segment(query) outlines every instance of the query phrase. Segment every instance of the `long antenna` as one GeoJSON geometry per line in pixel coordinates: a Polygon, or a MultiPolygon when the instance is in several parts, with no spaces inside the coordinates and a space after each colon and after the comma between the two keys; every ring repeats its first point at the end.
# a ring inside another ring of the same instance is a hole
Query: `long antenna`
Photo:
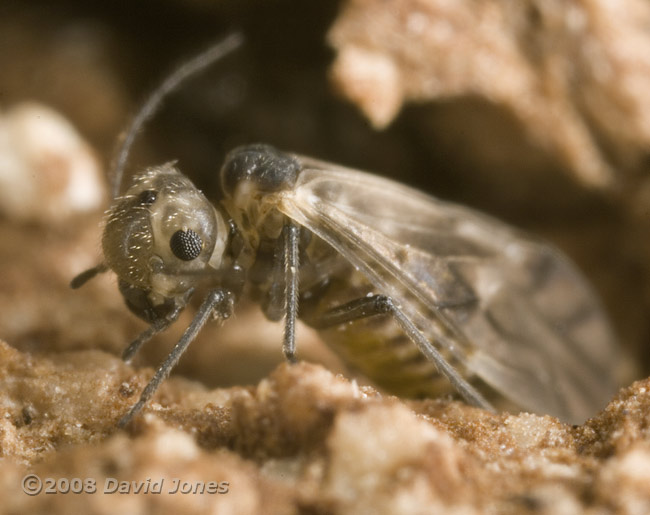
{"type": "Polygon", "coordinates": [[[114,199],[119,194],[122,178],[129,153],[136,137],[144,125],[158,110],[164,99],[184,82],[213,64],[242,45],[244,39],[241,33],[236,32],[232,34],[188,61],[173,71],[151,94],[133,119],[127,131],[121,137],[121,143],[116,154],[110,175],[111,179],[111,194],[114,199]]]}

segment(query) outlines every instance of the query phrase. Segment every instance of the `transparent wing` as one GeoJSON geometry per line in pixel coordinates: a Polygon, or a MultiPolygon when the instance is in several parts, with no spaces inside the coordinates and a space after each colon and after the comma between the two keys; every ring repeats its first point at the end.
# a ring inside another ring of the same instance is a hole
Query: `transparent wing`
{"type": "Polygon", "coordinates": [[[300,157],[304,167],[295,188],[279,199],[279,210],[332,245],[375,286],[377,293],[390,295],[421,331],[431,336],[433,345],[446,347],[473,372],[504,395],[528,410],[554,415],[571,422],[580,422],[603,407],[615,390],[614,374],[618,358],[617,343],[596,298],[582,277],[566,259],[554,249],[529,238],[498,221],[468,209],[436,199],[391,181],[368,174],[300,157]]]}

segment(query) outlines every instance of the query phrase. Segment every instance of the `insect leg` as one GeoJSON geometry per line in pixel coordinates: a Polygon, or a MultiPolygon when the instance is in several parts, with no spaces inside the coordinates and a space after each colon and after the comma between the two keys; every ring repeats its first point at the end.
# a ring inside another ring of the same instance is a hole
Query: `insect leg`
{"type": "Polygon", "coordinates": [[[311,324],[314,328],[321,329],[376,315],[385,314],[391,315],[407,336],[419,349],[428,360],[434,363],[440,373],[445,376],[462,397],[471,404],[494,412],[493,406],[455,370],[395,303],[392,298],[384,295],[374,295],[354,300],[330,310],[323,314],[320,319],[311,324]]]}
{"type": "Polygon", "coordinates": [[[271,283],[263,309],[266,316],[269,320],[276,322],[282,320],[286,313],[286,288],[285,259],[286,248],[284,232],[277,242],[273,257],[273,267],[271,271],[271,283]]]}
{"type": "Polygon", "coordinates": [[[234,298],[230,292],[223,290],[213,290],[208,294],[191,323],[166,359],[158,369],[141,394],[140,398],[118,422],[118,427],[125,427],[150,399],[161,383],[169,374],[189,345],[196,337],[204,325],[213,314],[222,319],[226,319],[232,314],[234,298]]]}
{"type": "Polygon", "coordinates": [[[283,345],[283,352],[287,360],[292,363],[296,361],[295,354],[295,335],[296,321],[298,310],[298,287],[299,253],[298,248],[300,231],[298,226],[290,222],[283,227],[284,253],[285,291],[285,323],[283,345]]]}
{"type": "Polygon", "coordinates": [[[157,334],[165,330],[178,318],[178,313],[172,318],[162,318],[155,321],[145,330],[132,341],[122,354],[122,360],[127,363],[129,363],[133,357],[144,343],[145,343],[151,339],[157,334]]]}
{"type": "Polygon", "coordinates": [[[163,317],[156,318],[150,326],[139,334],[137,338],[131,342],[127,348],[122,353],[122,361],[129,363],[141,347],[159,333],[163,331],[176,321],[194,292],[194,288],[190,288],[180,299],[176,299],[176,304],[172,310],[163,317]]]}

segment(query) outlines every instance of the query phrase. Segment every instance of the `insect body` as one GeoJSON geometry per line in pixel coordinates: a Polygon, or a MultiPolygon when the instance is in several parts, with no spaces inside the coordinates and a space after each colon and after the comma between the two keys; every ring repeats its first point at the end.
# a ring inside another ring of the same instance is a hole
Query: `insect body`
{"type": "Polygon", "coordinates": [[[530,239],[488,217],[439,200],[379,177],[284,153],[262,144],[235,149],[227,158],[221,177],[226,198],[216,208],[170,163],[136,176],[132,186],[110,209],[103,236],[104,264],[118,275],[119,287],[130,310],[153,325],[125,351],[129,358],[142,343],[174,321],[197,287],[210,290],[190,328],[148,391],[147,399],[211,315],[227,319],[247,283],[271,320],[287,317],[284,351],[290,360],[294,358],[294,325],[297,314],[309,324],[325,331],[326,338],[341,355],[379,384],[408,395],[432,394],[450,384],[473,404],[490,405],[472,385],[478,379],[524,408],[574,421],[586,417],[606,401],[614,388],[609,370],[616,358],[615,340],[590,290],[570,264],[553,249],[530,239]],[[326,331],[343,323],[343,330],[326,331]]]}
{"type": "Polygon", "coordinates": [[[411,396],[433,395],[453,388],[470,403],[488,408],[492,406],[481,391],[506,398],[523,408],[578,423],[604,405],[615,388],[612,370],[617,358],[617,344],[599,304],[580,274],[556,251],[483,214],[439,200],[384,178],[280,151],[266,145],[249,145],[230,152],[220,172],[224,201],[214,206],[170,163],[150,169],[134,178],[132,185],[110,208],[103,236],[104,262],[72,281],[77,287],[96,273],[110,269],[117,273],[120,290],[130,310],[151,324],[123,353],[128,360],[145,341],[174,322],[193,294],[201,293],[203,300],[191,324],[131,410],[121,420],[123,426],[142,408],[203,326],[212,317],[227,319],[244,292],[252,294],[270,320],[285,320],[283,351],[288,360],[295,360],[295,325],[297,317],[321,331],[328,343],[351,364],[389,390],[411,396]]]}

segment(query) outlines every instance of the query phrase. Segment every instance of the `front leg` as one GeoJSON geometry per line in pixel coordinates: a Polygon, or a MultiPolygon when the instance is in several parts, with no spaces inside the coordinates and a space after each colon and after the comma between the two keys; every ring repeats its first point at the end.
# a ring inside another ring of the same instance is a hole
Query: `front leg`
{"type": "Polygon", "coordinates": [[[152,397],[159,386],[169,374],[189,345],[196,337],[202,328],[211,316],[223,319],[229,318],[232,314],[234,307],[234,301],[233,296],[229,291],[218,289],[210,292],[202,303],[195,316],[183,335],[154,375],[141,394],[140,398],[122,418],[118,423],[118,427],[125,427],[152,397]]]}
{"type": "MultiPolygon", "coordinates": [[[[135,338],[122,353],[122,360],[128,364],[133,357],[143,345],[150,340],[157,334],[165,330],[178,319],[179,316],[189,301],[194,292],[194,288],[190,288],[185,294],[174,299],[174,304],[172,309],[163,316],[161,316],[152,311],[153,319],[150,326],[135,338]]],[[[129,289],[122,286],[122,291],[128,306],[130,297],[129,292],[140,291],[136,289],[129,289]]]]}

